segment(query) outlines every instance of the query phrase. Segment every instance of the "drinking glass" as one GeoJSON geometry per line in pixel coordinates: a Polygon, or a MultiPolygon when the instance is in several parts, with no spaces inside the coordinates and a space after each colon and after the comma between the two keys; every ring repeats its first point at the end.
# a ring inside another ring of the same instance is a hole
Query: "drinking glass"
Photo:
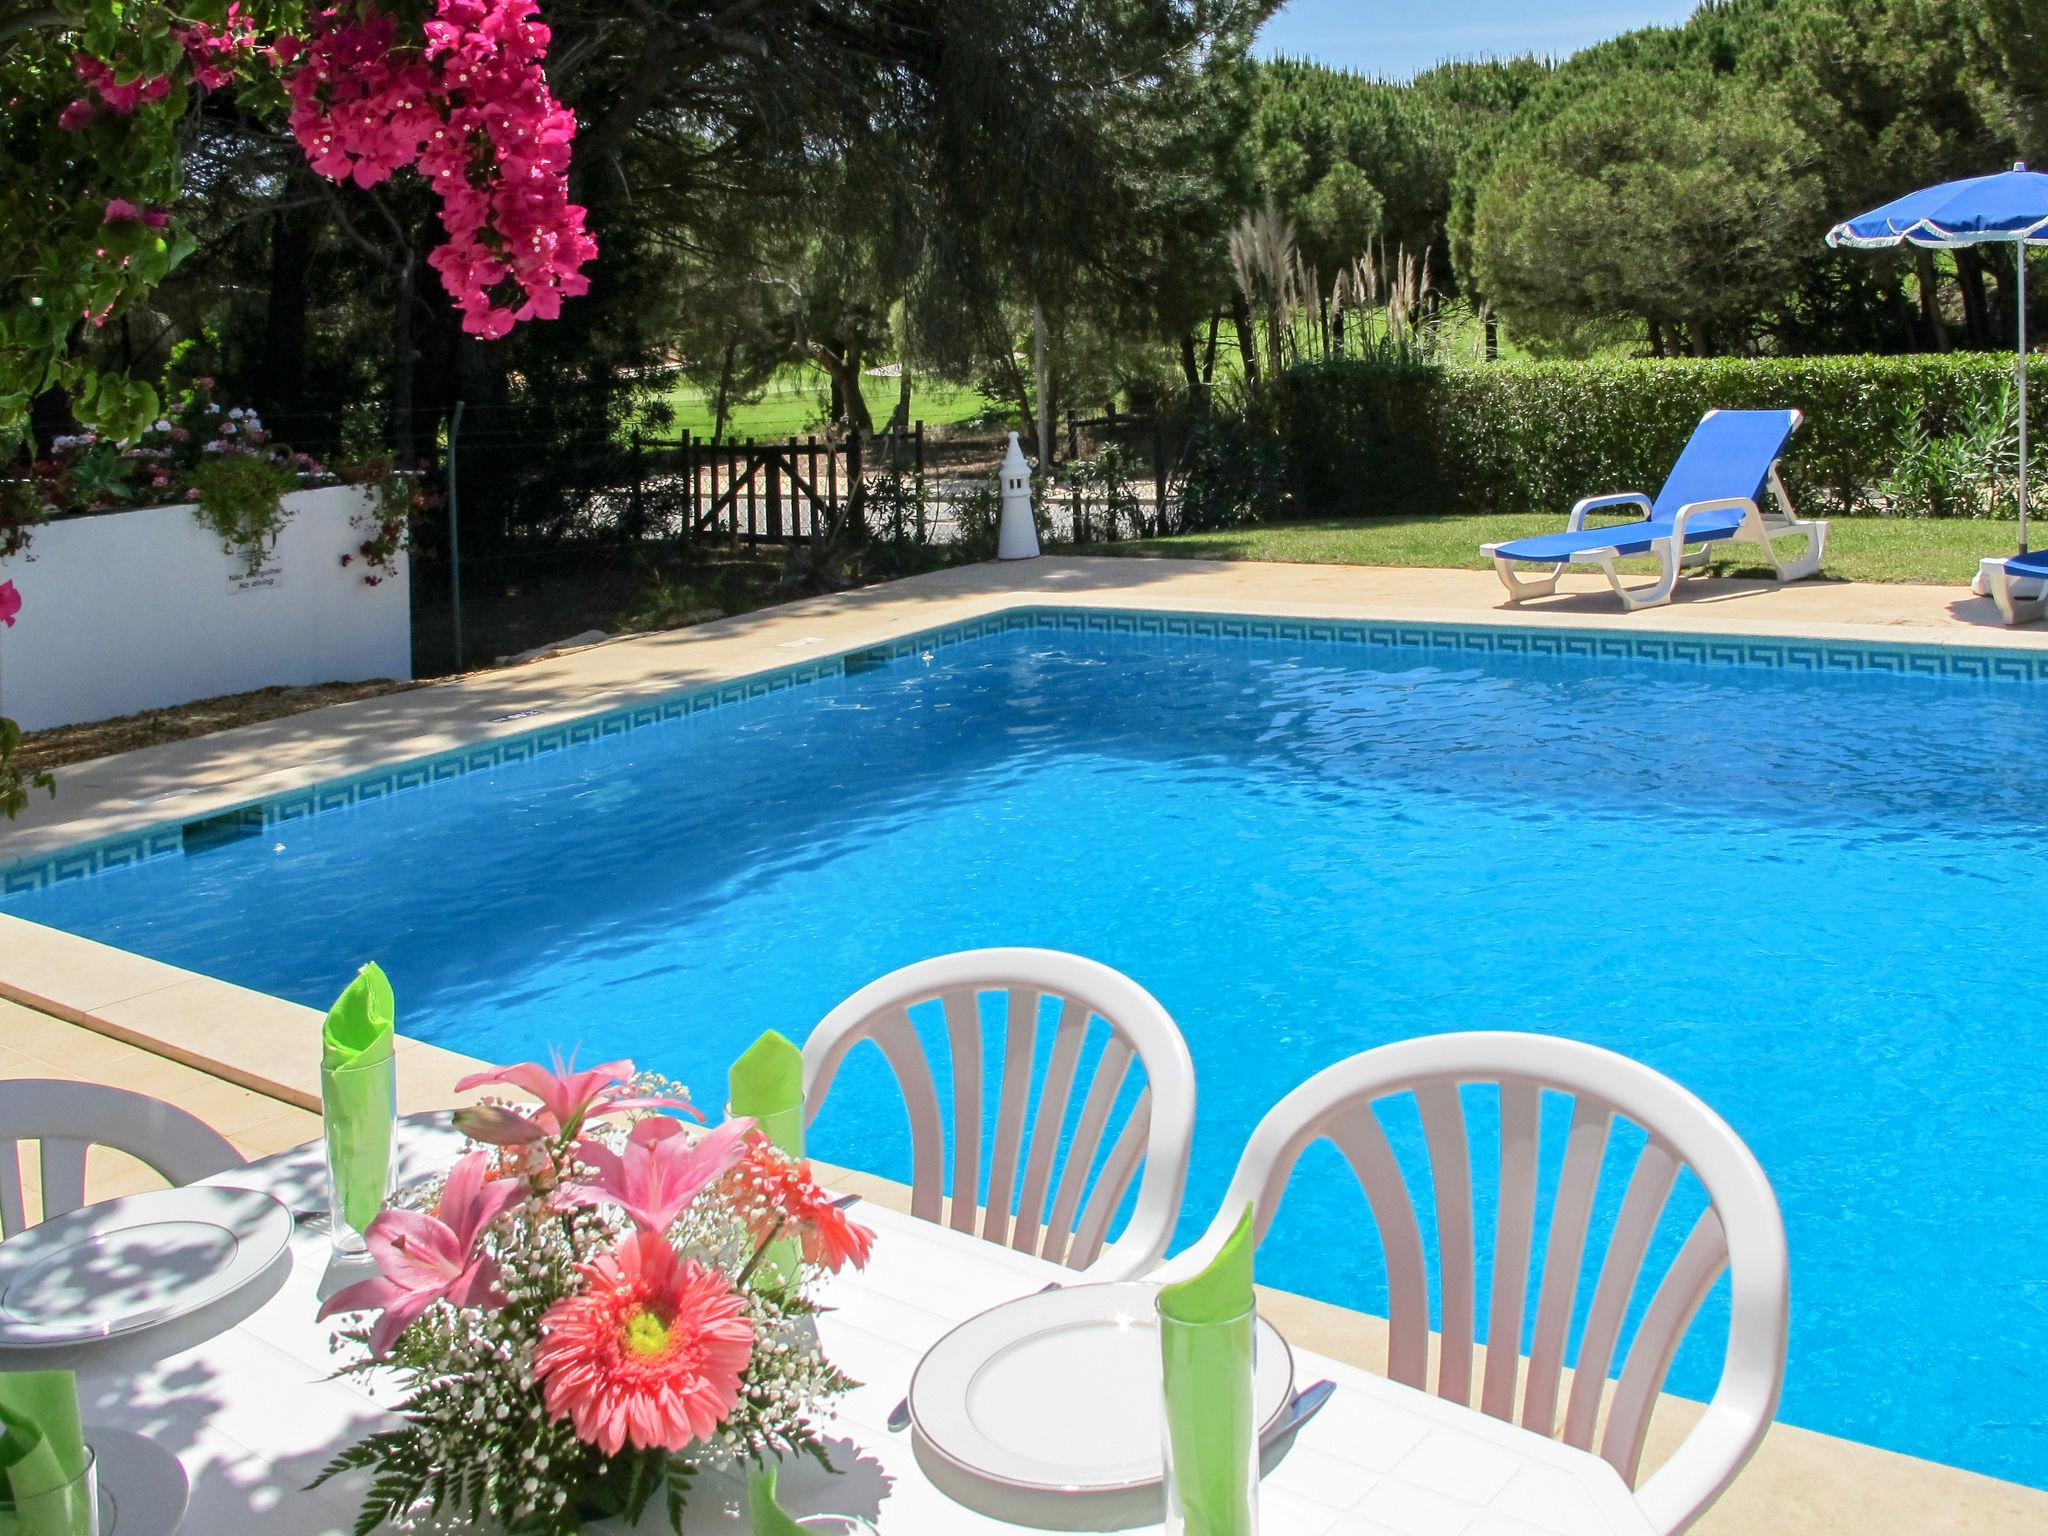
{"type": "Polygon", "coordinates": [[[1234,1317],[1212,1322],[1187,1322],[1159,1313],[1163,1392],[1162,1435],[1165,1536],[1257,1536],[1260,1461],[1255,1419],[1254,1378],[1255,1308],[1234,1317]]]}
{"type": "Polygon", "coordinates": [[[34,1494],[19,1497],[10,1493],[4,1480],[0,1478],[0,1536],[100,1536],[96,1462],[89,1447],[83,1472],[65,1484],[34,1494]]]}
{"type": "Polygon", "coordinates": [[[388,1053],[377,1059],[322,1071],[323,1128],[327,1158],[331,1241],[337,1255],[358,1255],[366,1251],[364,1231],[389,1198],[395,1185],[396,1073],[395,1056],[388,1053]]]}

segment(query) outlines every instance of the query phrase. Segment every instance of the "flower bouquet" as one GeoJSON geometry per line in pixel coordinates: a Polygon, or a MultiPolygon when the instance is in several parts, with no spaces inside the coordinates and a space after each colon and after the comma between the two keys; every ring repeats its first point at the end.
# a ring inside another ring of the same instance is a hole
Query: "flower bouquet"
{"type": "Polygon", "coordinates": [[[850,1383],[821,1354],[805,1290],[826,1273],[865,1262],[873,1238],[743,1117],[691,1136],[673,1110],[700,1118],[678,1086],[619,1061],[584,1071],[528,1064],[476,1075],[460,1087],[505,1083],[532,1094],[537,1106],[489,1102],[455,1116],[473,1146],[442,1178],[401,1197],[366,1229],[379,1274],[334,1294],[319,1313],[377,1313],[337,1337],[366,1351],[343,1371],[393,1371],[404,1389],[403,1427],[371,1435],[326,1466],[318,1482],[358,1467],[374,1471],[357,1532],[429,1507],[438,1516],[492,1523],[519,1536],[569,1536],[587,1519],[614,1514],[634,1523],[659,1499],[677,1530],[692,1477],[700,1468],[759,1463],[783,1451],[825,1456],[811,1416],[850,1383]]]}

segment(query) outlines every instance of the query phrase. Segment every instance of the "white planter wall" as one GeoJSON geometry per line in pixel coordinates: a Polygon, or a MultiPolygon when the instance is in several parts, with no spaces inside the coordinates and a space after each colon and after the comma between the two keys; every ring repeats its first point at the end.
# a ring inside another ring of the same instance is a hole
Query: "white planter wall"
{"type": "Polygon", "coordinates": [[[366,585],[361,559],[344,568],[339,559],[366,538],[351,520],[369,508],[368,492],[353,486],[296,491],[284,499],[291,514],[256,580],[243,579],[244,565],[185,504],[69,518],[38,527],[25,553],[0,562],[0,581],[12,580],[24,603],[15,627],[0,627],[0,712],[29,730],[99,719],[262,687],[411,676],[410,577],[405,555],[377,587],[366,585]]]}

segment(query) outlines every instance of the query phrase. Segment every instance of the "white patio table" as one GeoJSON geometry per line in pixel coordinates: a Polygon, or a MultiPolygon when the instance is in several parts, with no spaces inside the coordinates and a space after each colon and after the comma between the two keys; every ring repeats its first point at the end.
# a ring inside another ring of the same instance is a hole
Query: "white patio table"
{"type": "MultiPolygon", "coordinates": [[[[176,1452],[191,1478],[187,1536],[347,1536],[357,1513],[361,1473],[309,1492],[305,1485],[332,1454],[390,1420],[376,1384],[334,1380],[329,1327],[313,1320],[320,1293],[362,1275],[360,1267],[331,1277],[324,1225],[295,1236],[293,1272],[269,1302],[233,1329],[137,1374],[82,1379],[87,1421],[139,1431],[176,1452]]],[[[1297,1385],[1327,1375],[1338,1390],[1262,1482],[1262,1528],[1267,1536],[1649,1536],[1650,1529],[1617,1473],[1596,1457],[1308,1352],[1297,1350],[1297,1385]]],[[[909,1436],[884,1427],[924,1351],[961,1320],[1072,1274],[1049,1264],[863,1202],[857,1214],[879,1234],[869,1267],[829,1284],[819,1328],[831,1359],[864,1385],[844,1398],[826,1428],[837,1475],[804,1461],[784,1467],[781,1490],[792,1513],[862,1514],[886,1536],[989,1536],[1023,1529],[956,1504],[927,1477],[909,1436]]],[[[214,1182],[266,1190],[300,1211],[324,1206],[324,1168],[317,1143],[221,1176],[214,1182]]],[[[706,1477],[694,1492],[686,1523],[691,1534],[745,1531],[739,1480],[706,1477]]],[[[415,1118],[401,1132],[406,1171],[423,1173],[457,1145],[451,1129],[415,1118]]],[[[657,1510],[641,1529],[667,1529],[657,1510]]]]}

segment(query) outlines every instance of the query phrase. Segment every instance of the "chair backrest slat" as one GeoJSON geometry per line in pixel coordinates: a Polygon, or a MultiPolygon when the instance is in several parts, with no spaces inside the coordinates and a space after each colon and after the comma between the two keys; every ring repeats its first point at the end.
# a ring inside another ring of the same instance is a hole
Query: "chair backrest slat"
{"type": "Polygon", "coordinates": [[[1716,1212],[1710,1207],[1702,1212],[1653,1296],[1638,1328],[1611,1402],[1599,1452],[1632,1485],[1636,1482],[1644,1443],[1655,1402],[1677,1350],[1701,1303],[1727,1264],[1727,1241],[1716,1212]]]}
{"type": "Polygon", "coordinates": [[[1037,1253],[1042,1237],[1042,1223],[1053,1170],[1088,1023],[1089,1009],[1072,999],[1064,999],[1055,1030],[1055,1036],[1031,1134],[1025,1180],[1018,1198],[1011,1246],[1020,1252],[1037,1253]]]}
{"type": "Polygon", "coordinates": [[[952,1060],[953,1082],[953,1160],[950,1225],[957,1231],[973,1234],[979,1213],[982,1110],[982,1037],[978,998],[973,988],[953,988],[940,993],[952,1060]]]}
{"type": "Polygon", "coordinates": [[[1482,1412],[1510,1420],[1521,1375],[1521,1420],[1529,1429],[1599,1453],[1635,1486],[1648,1422],[1676,1352],[1704,1299],[1724,1270],[1730,1277],[1729,1325],[1720,1378],[1708,1413],[1635,1493],[1650,1530],[1677,1536],[1726,1488],[1764,1436],[1783,1388],[1788,1294],[1783,1223],[1767,1179],[1738,1137],[1688,1091],[1643,1065],[1588,1044],[1508,1031],[1420,1037],[1366,1052],[1321,1071],[1275,1105],[1253,1132],[1219,1211],[1200,1240],[1160,1270],[1162,1282],[1195,1274],[1223,1246],[1248,1202],[1254,1210],[1254,1232],[1268,1232],[1306,1148],[1327,1139],[1339,1149],[1359,1181],[1380,1240],[1387,1282],[1388,1372],[1397,1381],[1424,1390],[1431,1341],[1431,1289],[1413,1181],[1425,1177],[1435,1186],[1437,1310],[1442,1323],[1437,1391],[1443,1397],[1469,1402],[1478,1347],[1479,1272],[1469,1115],[1464,1093],[1492,1091],[1499,1096],[1499,1201],[1486,1309],[1482,1412]],[[1610,1226],[1600,1197],[1615,1125],[1620,1119],[1646,1132],[1610,1226]],[[1666,1264],[1658,1243],[1682,1172],[1695,1176],[1709,1203],[1666,1264]],[[1573,1101],[1558,1179],[1546,1199],[1540,1176],[1544,1098],[1554,1092],[1573,1101]],[[1596,1207],[1603,1235],[1569,1390],[1558,1427],[1558,1393],[1593,1242],[1596,1207]],[[1525,1375],[1520,1353],[1537,1231],[1547,1229],[1525,1375]],[[1412,1102],[1420,1118],[1427,1173],[1412,1154],[1404,1124],[1382,1113],[1391,1101],[1412,1102]],[[1651,1294],[1609,1398],[1610,1373],[1633,1301],[1648,1283],[1651,1294]],[[1390,1128],[1401,1124],[1405,1162],[1394,1151],[1390,1128]]]}
{"type": "Polygon", "coordinates": [[[1016,1179],[1025,1119],[1029,1104],[1040,994],[1033,988],[1014,989],[1007,1000],[1010,1019],[1003,1068],[1002,1090],[982,1233],[983,1237],[999,1244],[1007,1242],[1011,1210],[1016,1199],[1016,1179]],[[1020,1021],[1028,1021],[1030,1027],[1019,1027],[1020,1021]]]}
{"type": "Polygon", "coordinates": [[[1562,1433],[1567,1443],[1589,1449],[1617,1340],[1650,1243],[1681,1166],[1668,1150],[1653,1141],[1643,1149],[1634,1169],[1601,1266],[1581,1340],[1562,1433]]]}
{"type": "Polygon", "coordinates": [[[1095,1261],[1106,1239],[1108,1227],[1140,1167],[1150,1123],[1150,1086],[1140,1091],[1140,1095],[1110,1151],[1075,1228],[1074,1237],[1065,1257],[1070,1267],[1085,1268],[1095,1261]]]}
{"type": "Polygon", "coordinates": [[[1133,1278],[1158,1263],[1177,1220],[1193,1131],[1194,1069],[1180,1032],[1156,1001],[1129,979],[1092,961],[1048,950],[996,949],[949,955],[904,968],[861,989],[821,1021],[804,1048],[806,1116],[814,1119],[846,1055],[860,1040],[875,1039],[893,1070],[910,1114],[914,1167],[912,1214],[1109,1279],[1133,1278]],[[935,1075],[908,1012],[936,999],[941,1003],[952,1078],[950,1131],[941,1114],[935,1075]],[[1060,999],[1045,1075],[1032,1102],[1042,1000],[1060,999]],[[997,993],[1007,996],[1003,1046],[985,1045],[984,999],[997,993]],[[1108,1031],[1101,1050],[1084,1075],[1085,1044],[1098,1018],[1108,1031]],[[1107,1234],[1136,1181],[1131,1217],[1113,1242],[1107,1234]],[[984,1104],[995,1103],[983,1194],[984,1104]],[[1083,1095],[1071,1136],[1064,1130],[1077,1084],[1083,1095]],[[941,1203],[948,1147],[951,1153],[950,1212],[941,1203]],[[1142,1073],[1143,1089],[1126,1094],[1133,1073],[1142,1073]]]}
{"type": "MultiPolygon", "coordinates": [[[[912,1215],[934,1223],[941,1219],[945,1192],[943,1123],[935,1084],[922,1045],[905,1006],[878,1011],[867,1023],[865,1038],[872,1039],[887,1059],[902,1095],[910,1124],[913,1156],[912,1215]]],[[[828,1076],[854,1042],[849,1038],[828,1065],[828,1076]]],[[[805,1061],[807,1082],[813,1067],[808,1053],[805,1061]]]]}
{"type": "Polygon", "coordinates": [[[1545,1436],[1554,1428],[1557,1391],[1578,1288],[1594,1197],[1613,1121],[1613,1110],[1596,1100],[1581,1096],[1574,1105],[1563,1167],[1553,1205],[1536,1320],[1524,1390],[1522,1424],[1545,1436]]]}
{"type": "Polygon", "coordinates": [[[1077,1214],[1113,1104],[1121,1093],[1134,1055],[1123,1041],[1113,1036],[1104,1045],[1066,1153],[1040,1254],[1056,1262],[1064,1262],[1077,1214]]]}
{"type": "Polygon", "coordinates": [[[1528,1082],[1503,1084],[1500,1094],[1499,1188],[1487,1337],[1488,1343],[1481,1407],[1485,1413],[1505,1421],[1513,1418],[1529,1267],[1534,1235],[1536,1173],[1540,1162],[1541,1088],[1528,1082]],[[1502,1341],[1511,1341],[1513,1347],[1500,1347],[1502,1341]]]}
{"type": "Polygon", "coordinates": [[[1457,1083],[1441,1081],[1417,1086],[1414,1095],[1422,1120],[1436,1198],[1441,1324],[1437,1395],[1461,1404],[1470,1404],[1475,1334],[1475,1240],[1468,1132],[1457,1083]]]}
{"type": "Polygon", "coordinates": [[[10,1235],[28,1225],[20,1166],[21,1149],[30,1142],[39,1145],[41,1221],[69,1213],[85,1203],[87,1161],[91,1147],[103,1146],[133,1157],[176,1186],[244,1165],[246,1159],[223,1137],[185,1110],[136,1092],[69,1080],[16,1079],[0,1082],[0,1235],[10,1235]]]}
{"type": "Polygon", "coordinates": [[[1420,1229],[1408,1187],[1379,1121],[1367,1105],[1331,1122],[1327,1134],[1345,1156],[1366,1197],[1378,1230],[1385,1258],[1389,1296],[1389,1375],[1396,1381],[1426,1391],[1429,1325],[1428,1284],[1420,1229]]]}

